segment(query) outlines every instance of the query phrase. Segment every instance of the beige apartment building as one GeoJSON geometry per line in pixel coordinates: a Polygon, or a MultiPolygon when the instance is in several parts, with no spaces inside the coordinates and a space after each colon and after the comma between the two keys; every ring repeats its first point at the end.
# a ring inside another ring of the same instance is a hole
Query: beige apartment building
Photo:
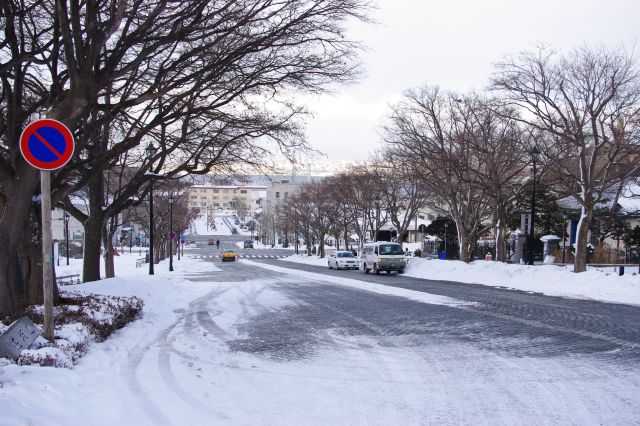
{"type": "Polygon", "coordinates": [[[249,213],[261,207],[266,197],[267,186],[251,185],[195,185],[189,188],[189,206],[210,210],[226,211],[242,209],[244,207],[249,213]]]}

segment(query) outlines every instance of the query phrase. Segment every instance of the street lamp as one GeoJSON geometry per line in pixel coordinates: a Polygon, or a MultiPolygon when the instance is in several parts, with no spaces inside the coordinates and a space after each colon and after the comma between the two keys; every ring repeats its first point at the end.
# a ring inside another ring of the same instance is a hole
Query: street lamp
{"type": "Polygon", "coordinates": [[[565,247],[566,241],[565,237],[566,229],[567,212],[563,210],[562,214],[563,222],[563,226],[562,230],[563,234],[562,239],[563,243],[562,252],[562,262],[564,265],[565,261],[565,247]]]}
{"type": "Polygon", "coordinates": [[[168,201],[170,209],[170,230],[169,234],[170,240],[169,242],[170,254],[169,271],[173,271],[173,223],[172,214],[174,199],[173,193],[169,193],[168,201]]]}
{"type": "Polygon", "coordinates": [[[377,242],[378,234],[379,223],[380,207],[381,200],[379,195],[376,195],[374,202],[376,209],[376,222],[375,229],[374,242],[377,242]]]}
{"type": "Polygon", "coordinates": [[[69,263],[69,223],[70,217],[69,213],[65,211],[63,214],[64,226],[65,237],[66,245],[66,264],[68,267],[69,263]]]}
{"type": "Polygon", "coordinates": [[[529,233],[528,242],[528,258],[527,265],[534,265],[534,256],[533,252],[534,238],[535,214],[535,205],[536,183],[536,163],[538,160],[540,153],[538,148],[535,144],[530,152],[531,159],[532,163],[533,173],[533,180],[531,202],[531,216],[529,233]]]}
{"type": "Polygon", "coordinates": [[[447,254],[447,240],[448,226],[448,222],[445,221],[444,228],[445,226],[444,243],[444,247],[445,257],[447,254]]]}
{"type": "MultiPolygon", "coordinates": [[[[153,233],[154,226],[153,203],[153,178],[151,176],[149,186],[149,251],[150,258],[149,265],[149,275],[154,275],[154,231],[153,233]]],[[[151,142],[145,150],[147,157],[150,161],[154,155],[157,149],[151,142]]]]}

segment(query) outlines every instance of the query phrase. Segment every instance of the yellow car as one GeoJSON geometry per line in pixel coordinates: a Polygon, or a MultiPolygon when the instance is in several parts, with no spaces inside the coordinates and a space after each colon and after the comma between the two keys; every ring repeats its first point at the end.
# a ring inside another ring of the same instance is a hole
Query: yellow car
{"type": "Polygon", "coordinates": [[[226,261],[235,261],[236,259],[236,254],[234,250],[230,249],[225,249],[220,255],[220,257],[223,262],[226,261]]]}

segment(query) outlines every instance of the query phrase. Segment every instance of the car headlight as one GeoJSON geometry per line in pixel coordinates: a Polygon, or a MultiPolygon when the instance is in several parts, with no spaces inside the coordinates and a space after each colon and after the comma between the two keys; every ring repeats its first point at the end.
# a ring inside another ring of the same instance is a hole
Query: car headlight
{"type": "Polygon", "coordinates": [[[383,259],[382,258],[378,258],[377,261],[378,263],[382,263],[383,259]]]}

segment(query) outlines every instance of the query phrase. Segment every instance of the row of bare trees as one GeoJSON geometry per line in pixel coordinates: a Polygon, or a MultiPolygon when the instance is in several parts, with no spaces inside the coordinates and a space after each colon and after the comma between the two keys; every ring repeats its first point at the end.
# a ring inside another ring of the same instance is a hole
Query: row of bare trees
{"type": "Polygon", "coordinates": [[[351,19],[365,19],[368,7],[364,0],[251,0],[247,1],[225,0],[78,0],[58,1],[34,0],[5,0],[0,4],[0,82],[0,281],[0,314],[17,314],[24,303],[38,303],[42,301],[40,235],[37,199],[40,175],[23,161],[18,142],[22,129],[33,119],[48,117],[65,123],[75,136],[76,148],[72,161],[52,175],[52,202],[70,211],[85,227],[84,281],[99,279],[100,246],[105,230],[121,212],[145,200],[152,180],[180,179],[191,174],[203,174],[213,171],[232,174],[239,162],[257,167],[267,166],[271,152],[305,148],[298,117],[303,112],[293,98],[298,93],[323,91],[327,84],[351,80],[360,71],[356,56],[360,46],[345,36],[344,21],[351,19]],[[73,208],[69,195],[83,191],[90,201],[87,215],[73,208]],[[151,143],[158,149],[149,156],[143,150],[151,143]],[[18,286],[22,274],[26,289],[18,286]]]}
{"type": "Polygon", "coordinates": [[[622,50],[591,49],[586,46],[564,55],[541,46],[537,50],[522,53],[499,64],[491,82],[489,94],[445,92],[433,87],[424,87],[407,91],[402,101],[393,107],[389,122],[384,128],[384,137],[390,149],[403,164],[411,165],[419,179],[432,193],[432,206],[456,222],[460,244],[460,258],[468,262],[473,244],[481,234],[491,229],[495,230],[498,260],[504,260],[504,235],[507,215],[514,211],[516,199],[531,178],[529,152],[534,143],[541,151],[539,177],[558,197],[573,196],[582,208],[578,225],[574,272],[586,271],[587,236],[596,206],[640,173],[640,71],[636,57],[622,50]]]}
{"type": "Polygon", "coordinates": [[[382,132],[386,146],[369,165],[306,186],[279,208],[275,226],[280,234],[290,236],[294,231],[302,235],[309,248],[313,239],[320,242],[320,256],[324,255],[324,238],[327,234],[348,242],[349,233],[356,233],[363,242],[366,229],[373,235],[381,224],[390,221],[398,231],[399,241],[419,207],[428,207],[455,221],[460,247],[460,260],[469,261],[479,236],[492,233],[496,240],[496,260],[504,261],[508,217],[521,209],[523,192],[531,187],[532,147],[538,147],[538,182],[551,189],[556,199],[572,195],[581,207],[577,232],[574,272],[586,271],[587,233],[590,229],[596,207],[640,175],[640,72],[636,58],[622,50],[579,48],[565,55],[541,46],[499,63],[488,93],[454,93],[427,86],[406,91],[402,100],[394,106],[382,132]],[[377,220],[376,197],[380,200],[382,216],[377,220]]]}
{"type": "Polygon", "coordinates": [[[314,242],[318,242],[318,255],[325,257],[325,240],[329,237],[334,237],[340,250],[342,241],[345,249],[349,249],[349,242],[355,234],[359,242],[373,237],[385,223],[391,223],[397,231],[398,241],[402,242],[419,208],[425,205],[428,194],[412,173],[411,169],[391,159],[380,160],[376,162],[356,167],[351,171],[328,177],[320,181],[302,185],[299,191],[290,196],[282,203],[276,206],[273,217],[267,216],[266,223],[262,222],[262,227],[272,229],[288,241],[300,240],[304,241],[310,255],[314,242]]]}

